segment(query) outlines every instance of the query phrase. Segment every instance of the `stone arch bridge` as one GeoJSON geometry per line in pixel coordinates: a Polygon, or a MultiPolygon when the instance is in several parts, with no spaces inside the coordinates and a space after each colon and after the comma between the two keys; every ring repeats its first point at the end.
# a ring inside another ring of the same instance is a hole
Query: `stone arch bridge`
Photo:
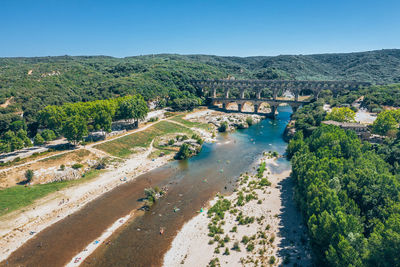
{"type": "Polygon", "coordinates": [[[211,99],[212,104],[220,102],[225,110],[230,103],[236,103],[238,107],[238,111],[243,112],[243,108],[246,103],[251,103],[254,107],[254,112],[258,113],[261,104],[266,103],[270,106],[271,116],[274,117],[277,107],[282,104],[288,104],[295,110],[302,105],[310,101],[300,101],[299,96],[303,93],[313,95],[314,99],[318,99],[319,94],[324,90],[329,90],[335,95],[341,91],[350,90],[356,90],[372,85],[367,82],[345,81],[301,81],[279,80],[228,80],[224,79],[222,80],[193,80],[192,84],[196,87],[202,90],[203,94],[211,99]],[[294,100],[277,98],[286,92],[290,92],[294,96],[294,100]],[[235,97],[232,97],[232,91],[235,97]]]}

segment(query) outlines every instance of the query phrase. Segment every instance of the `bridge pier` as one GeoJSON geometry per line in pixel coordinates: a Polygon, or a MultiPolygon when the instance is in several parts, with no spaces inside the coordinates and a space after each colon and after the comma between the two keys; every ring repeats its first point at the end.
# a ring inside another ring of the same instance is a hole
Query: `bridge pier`
{"type": "Polygon", "coordinates": [[[238,112],[242,112],[243,110],[243,105],[241,104],[237,104],[238,106],[238,112]]]}
{"type": "Polygon", "coordinates": [[[245,91],[243,90],[241,90],[240,93],[240,99],[244,99],[244,95],[245,91]]]}
{"type": "Polygon", "coordinates": [[[260,90],[258,91],[257,91],[256,95],[256,99],[260,99],[261,97],[261,90],[260,90]]]}
{"type": "Polygon", "coordinates": [[[215,98],[217,97],[216,92],[216,88],[213,88],[212,93],[212,97],[215,98]]]}
{"type": "Polygon", "coordinates": [[[254,105],[254,113],[258,113],[259,107],[259,105],[255,104],[254,105]]]}
{"type": "Polygon", "coordinates": [[[319,96],[320,91],[314,91],[314,97],[317,101],[319,96]]]}
{"type": "Polygon", "coordinates": [[[277,90],[274,90],[273,93],[273,99],[276,100],[277,98],[277,90]]]}
{"type": "Polygon", "coordinates": [[[225,92],[225,98],[229,98],[229,89],[226,89],[225,92]]]}
{"type": "Polygon", "coordinates": [[[275,119],[276,117],[277,106],[273,105],[270,106],[271,111],[270,116],[271,118],[275,119]]]}
{"type": "Polygon", "coordinates": [[[298,101],[299,95],[299,93],[297,92],[295,92],[295,101],[298,101]]]}

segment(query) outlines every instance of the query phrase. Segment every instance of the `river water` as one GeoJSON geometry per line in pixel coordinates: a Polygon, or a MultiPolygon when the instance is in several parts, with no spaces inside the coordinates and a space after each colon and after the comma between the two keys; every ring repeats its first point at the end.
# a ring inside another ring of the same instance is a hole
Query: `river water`
{"type": "MultiPolygon", "coordinates": [[[[112,236],[110,244],[100,246],[94,253],[83,262],[81,266],[161,266],[164,253],[168,250],[173,239],[184,223],[196,215],[198,210],[208,202],[217,192],[226,193],[231,192],[239,175],[256,167],[255,162],[265,151],[276,151],[281,154],[285,153],[286,145],[282,138],[283,131],[290,118],[291,108],[285,106],[278,109],[279,113],[276,120],[267,119],[247,129],[239,130],[233,133],[219,135],[217,143],[205,143],[202,150],[197,156],[184,161],[175,161],[138,177],[134,180],[109,192],[103,196],[93,201],[76,213],[44,230],[11,255],[8,260],[8,266],[63,266],[75,255],[82,250],[103,231],[116,220],[143,205],[139,200],[144,196],[143,189],[150,186],[168,186],[168,194],[153,205],[150,210],[136,217],[121,230],[112,236]],[[165,229],[164,235],[160,235],[159,231],[161,227],[165,229]],[[180,210],[174,213],[174,208],[180,210]]],[[[273,172],[280,172],[291,167],[289,162],[282,158],[278,160],[278,166],[269,166],[273,172]]]]}

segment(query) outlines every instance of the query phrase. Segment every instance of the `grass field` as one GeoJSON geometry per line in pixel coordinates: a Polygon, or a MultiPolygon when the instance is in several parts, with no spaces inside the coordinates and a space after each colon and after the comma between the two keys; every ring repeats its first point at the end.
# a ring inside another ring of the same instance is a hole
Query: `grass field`
{"type": "Polygon", "coordinates": [[[185,127],[178,125],[174,123],[165,121],[160,122],[155,124],[146,130],[135,133],[104,143],[95,146],[95,148],[102,150],[114,156],[125,158],[134,153],[134,147],[148,147],[154,138],[160,136],[167,134],[176,133],[182,133],[193,134],[193,131],[185,127]]]}
{"type": "Polygon", "coordinates": [[[208,124],[204,123],[197,122],[193,122],[183,119],[183,117],[187,114],[182,114],[169,119],[178,122],[188,127],[195,127],[204,129],[208,129],[210,126],[208,124]]]}
{"type": "Polygon", "coordinates": [[[95,170],[93,169],[86,173],[83,178],[75,180],[66,181],[50,183],[46,184],[39,184],[31,186],[27,186],[19,185],[4,189],[0,191],[0,216],[31,204],[37,199],[44,197],[49,194],[62,189],[63,188],[84,182],[94,178],[104,171],[100,170],[95,170]]]}

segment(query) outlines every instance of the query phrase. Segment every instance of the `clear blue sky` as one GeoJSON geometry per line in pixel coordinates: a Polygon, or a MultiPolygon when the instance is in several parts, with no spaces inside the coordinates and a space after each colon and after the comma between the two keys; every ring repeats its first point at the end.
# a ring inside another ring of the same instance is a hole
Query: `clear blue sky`
{"type": "Polygon", "coordinates": [[[107,55],[121,57],[146,54],[165,53],[231,55],[241,56],[291,54],[301,54],[362,51],[386,48],[400,48],[400,0],[263,0],[130,0],[0,0],[0,57],[64,55],[107,55]]]}

